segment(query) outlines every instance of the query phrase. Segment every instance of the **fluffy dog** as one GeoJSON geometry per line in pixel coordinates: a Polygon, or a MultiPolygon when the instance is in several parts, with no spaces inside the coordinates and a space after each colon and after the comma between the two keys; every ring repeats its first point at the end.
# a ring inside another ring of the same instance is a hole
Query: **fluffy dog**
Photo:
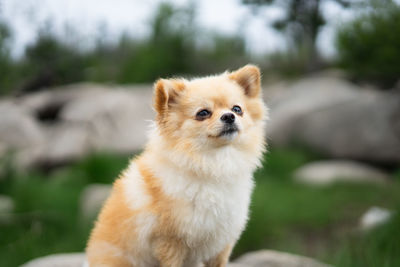
{"type": "Polygon", "coordinates": [[[267,110],[261,98],[260,71],[256,66],[248,65],[236,71],[224,73],[220,75],[190,80],[180,79],[161,79],[156,82],[154,88],[154,108],[157,114],[155,126],[143,153],[131,161],[128,167],[114,183],[112,192],[102,209],[91,235],[86,249],[89,266],[128,267],[173,267],[194,266],[221,267],[226,266],[231,250],[238,239],[246,224],[253,183],[252,173],[260,164],[260,160],[265,149],[264,129],[267,110]]]}

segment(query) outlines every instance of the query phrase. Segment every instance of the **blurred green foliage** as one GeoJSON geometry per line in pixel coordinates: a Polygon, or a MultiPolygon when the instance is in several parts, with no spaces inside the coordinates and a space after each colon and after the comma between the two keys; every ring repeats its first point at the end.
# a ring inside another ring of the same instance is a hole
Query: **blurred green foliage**
{"type": "Polygon", "coordinates": [[[344,7],[352,8],[356,14],[362,9],[361,16],[355,20],[340,27],[337,35],[338,65],[352,74],[356,79],[376,82],[386,87],[391,87],[399,79],[400,37],[400,7],[392,0],[345,1],[341,0],[284,1],[276,0],[243,0],[242,3],[247,4],[258,10],[264,5],[277,5],[285,11],[283,17],[274,21],[273,26],[288,36],[286,49],[255,58],[246,48],[243,32],[227,35],[203,29],[196,22],[196,6],[194,0],[185,6],[177,7],[167,2],[163,2],[156,8],[153,16],[149,22],[150,34],[143,38],[134,38],[127,33],[110,42],[106,31],[99,32],[93,45],[84,38],[80,38],[73,29],[61,36],[51,30],[51,21],[44,25],[37,35],[36,40],[25,48],[23,55],[16,59],[9,54],[12,43],[12,32],[5,21],[0,18],[0,95],[12,93],[16,94],[39,90],[43,88],[83,81],[107,83],[143,83],[154,82],[157,78],[177,75],[190,77],[234,69],[248,62],[257,62],[264,70],[264,77],[272,76],[295,77],[332,65],[319,56],[315,46],[318,34],[326,19],[321,11],[321,5],[326,2],[334,2],[344,7]]]}
{"type": "Polygon", "coordinates": [[[5,23],[1,24],[0,31],[2,37],[0,41],[0,67],[2,71],[0,78],[0,94],[13,92],[21,93],[39,90],[46,87],[82,81],[121,83],[135,83],[154,82],[157,78],[178,75],[190,76],[223,71],[229,68],[236,68],[250,61],[245,49],[244,38],[240,35],[225,35],[200,29],[196,24],[195,6],[191,4],[183,7],[175,7],[168,3],[161,3],[156,10],[154,16],[150,22],[151,31],[149,37],[142,39],[135,39],[126,34],[121,37],[116,43],[104,42],[102,35],[92,49],[82,49],[78,43],[65,41],[74,39],[73,31],[69,31],[69,35],[62,38],[54,34],[48,23],[39,33],[35,42],[26,47],[24,55],[21,59],[11,59],[6,42],[11,38],[5,23]]]}
{"type": "Polygon", "coordinates": [[[5,22],[0,20],[0,94],[3,92],[7,92],[13,85],[16,80],[15,73],[16,75],[17,70],[13,64],[12,60],[10,56],[10,46],[9,42],[11,37],[11,33],[9,28],[5,22]]]}
{"type": "Polygon", "coordinates": [[[380,266],[391,267],[400,266],[400,259],[399,255],[400,247],[400,242],[394,238],[400,236],[400,206],[397,206],[396,212],[391,220],[387,224],[372,231],[364,236],[360,236],[354,235],[350,236],[345,246],[338,252],[336,257],[338,264],[337,266],[350,267],[357,266],[376,267],[380,266]]]}
{"type": "MultiPolygon", "coordinates": [[[[122,62],[120,75],[118,77],[118,81],[123,83],[130,82],[146,82],[153,81],[157,78],[170,76],[174,74],[183,74],[190,70],[190,62],[192,53],[196,53],[193,36],[195,29],[193,21],[194,12],[193,8],[175,8],[171,5],[163,3],[159,6],[155,16],[150,24],[152,29],[151,35],[147,41],[136,45],[131,45],[131,52],[126,60],[122,62]]],[[[124,44],[129,47],[129,39],[124,44]]]]}
{"type": "Polygon", "coordinates": [[[352,74],[357,79],[374,82],[385,87],[392,87],[400,78],[400,6],[392,1],[377,1],[374,5],[360,16],[351,22],[342,26],[338,32],[336,40],[336,44],[339,58],[339,65],[352,74]]]}
{"type": "MultiPolygon", "coordinates": [[[[354,184],[340,183],[322,187],[314,187],[297,183],[292,180],[292,174],[295,169],[310,161],[321,159],[316,155],[302,150],[284,149],[273,149],[265,156],[264,167],[255,173],[256,185],[252,200],[250,220],[246,229],[235,248],[233,258],[247,251],[262,249],[274,249],[312,257],[339,267],[361,266],[366,267],[386,266],[391,267],[399,266],[400,245],[398,241],[400,221],[398,214],[400,210],[400,181],[394,180],[390,185],[354,184]],[[362,233],[357,230],[360,216],[373,204],[397,211],[397,215],[388,223],[368,233],[362,233]]],[[[0,266],[17,266],[33,258],[55,253],[77,252],[83,251],[93,222],[84,222],[79,209],[80,194],[86,185],[93,183],[111,183],[128,164],[128,157],[103,154],[91,155],[77,163],[54,170],[46,174],[39,171],[19,172],[10,167],[0,174],[0,193],[10,196],[15,201],[15,211],[9,216],[0,213],[0,266]]],[[[7,166],[12,166],[10,159],[6,159],[7,166]]]]}
{"type": "MultiPolygon", "coordinates": [[[[269,74],[273,74],[286,79],[294,79],[302,76],[311,70],[307,67],[309,63],[309,56],[308,52],[300,49],[298,50],[292,50],[290,49],[286,51],[279,51],[272,53],[268,54],[265,59],[266,63],[265,69],[267,69],[269,74]]],[[[323,65],[319,65],[320,67],[323,65]]]]}
{"type": "MultiPolygon", "coordinates": [[[[0,174],[0,194],[11,196],[15,204],[15,210],[13,214],[0,214],[0,266],[18,266],[30,259],[40,256],[57,253],[83,251],[93,222],[84,222],[80,216],[79,204],[80,193],[87,184],[94,183],[112,183],[115,178],[128,164],[128,158],[124,156],[117,156],[103,153],[91,156],[73,165],[58,169],[47,175],[39,171],[23,172],[18,172],[10,168],[0,174]]],[[[11,159],[6,159],[5,163],[9,166],[11,159]]]]}
{"type": "Polygon", "coordinates": [[[84,79],[84,72],[81,70],[85,63],[85,57],[76,48],[70,47],[51,35],[51,32],[42,32],[44,33],[39,33],[37,41],[33,44],[28,46],[25,51],[25,56],[22,62],[20,63],[25,83],[23,88],[25,92],[34,91],[41,87],[46,87],[59,84],[64,84],[76,82],[84,79]]]}

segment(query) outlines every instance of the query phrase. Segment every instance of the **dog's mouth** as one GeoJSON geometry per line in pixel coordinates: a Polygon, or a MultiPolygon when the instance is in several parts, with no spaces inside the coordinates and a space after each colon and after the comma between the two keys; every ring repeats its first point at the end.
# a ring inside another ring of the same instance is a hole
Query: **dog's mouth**
{"type": "Polygon", "coordinates": [[[221,132],[216,136],[218,137],[229,136],[233,134],[238,132],[239,130],[237,126],[235,125],[237,124],[234,124],[230,125],[225,125],[221,132]]]}

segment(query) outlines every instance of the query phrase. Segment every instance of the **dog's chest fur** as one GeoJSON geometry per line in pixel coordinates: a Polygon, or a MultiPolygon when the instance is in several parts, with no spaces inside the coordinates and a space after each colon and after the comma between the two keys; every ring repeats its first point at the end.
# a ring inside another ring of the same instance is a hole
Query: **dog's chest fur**
{"type": "Polygon", "coordinates": [[[252,185],[251,177],[240,177],[236,183],[225,183],[221,182],[215,183],[182,181],[173,185],[174,195],[182,201],[181,211],[171,211],[176,214],[177,224],[183,235],[186,235],[188,243],[195,247],[196,244],[207,243],[212,240],[219,239],[225,243],[234,241],[236,236],[240,233],[246,220],[252,185]]]}
{"type": "MultiPolygon", "coordinates": [[[[173,164],[157,157],[144,157],[141,163],[147,167],[151,166],[151,173],[158,182],[162,193],[169,200],[161,199],[155,199],[147,194],[142,175],[135,163],[131,165],[125,177],[125,191],[128,203],[133,209],[140,209],[153,201],[172,201],[163,212],[169,219],[169,223],[173,224],[178,239],[183,240],[189,249],[186,266],[194,267],[196,263],[205,261],[215,256],[227,246],[235,243],[243,230],[247,221],[251,192],[253,188],[252,172],[254,168],[253,161],[245,158],[239,151],[229,149],[213,155],[208,155],[203,162],[204,166],[193,166],[183,158],[170,156],[169,160],[174,160],[173,164]]],[[[140,235],[139,240],[141,244],[149,242],[154,228],[159,226],[157,217],[162,214],[153,214],[143,211],[141,215],[142,221],[136,222],[140,235]]],[[[146,250],[149,262],[153,261],[150,245],[146,250]]]]}
{"type": "MultiPolygon", "coordinates": [[[[162,189],[166,194],[180,201],[179,208],[167,212],[171,212],[180,235],[191,249],[195,255],[191,255],[199,260],[205,260],[210,257],[215,256],[215,253],[224,249],[228,244],[232,244],[236,242],[246,223],[247,219],[251,192],[253,187],[252,174],[244,160],[240,161],[233,160],[228,166],[222,166],[227,169],[215,168],[213,165],[213,170],[218,170],[216,177],[203,177],[201,175],[190,175],[181,170],[168,167],[160,167],[156,168],[156,176],[162,177],[162,189]]],[[[209,160],[215,164],[217,159],[211,157],[209,160]]],[[[229,163],[229,159],[225,158],[224,161],[229,163]]]]}

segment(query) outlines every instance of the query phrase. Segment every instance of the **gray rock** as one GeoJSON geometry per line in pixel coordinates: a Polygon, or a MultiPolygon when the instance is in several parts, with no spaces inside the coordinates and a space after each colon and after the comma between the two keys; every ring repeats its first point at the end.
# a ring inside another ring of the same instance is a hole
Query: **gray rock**
{"type": "Polygon", "coordinates": [[[284,146],[297,143],[330,156],[336,157],[370,161],[378,163],[396,164],[400,162],[400,92],[384,92],[371,89],[358,87],[338,78],[319,76],[315,76],[293,83],[280,94],[269,100],[271,121],[267,128],[269,140],[273,145],[284,146]]]}
{"type": "Polygon", "coordinates": [[[110,194],[112,186],[103,184],[90,184],[82,191],[80,199],[80,209],[82,216],[85,220],[90,220],[96,217],[102,206],[104,202],[110,194]]]}
{"type": "MultiPolygon", "coordinates": [[[[328,265],[323,264],[309,258],[294,255],[286,253],[269,250],[260,250],[262,251],[251,252],[244,255],[237,259],[235,262],[228,264],[228,267],[328,267],[328,265]]],[[[68,253],[66,254],[55,254],[33,260],[21,266],[22,267],[82,267],[85,260],[85,253],[68,253]]]]}
{"type": "Polygon", "coordinates": [[[247,253],[240,257],[233,262],[241,264],[241,266],[256,267],[328,267],[329,265],[324,264],[310,258],[295,255],[287,253],[269,250],[261,250],[259,251],[247,253]]]}
{"type": "Polygon", "coordinates": [[[36,165],[40,164],[53,165],[72,161],[81,158],[94,150],[90,146],[90,137],[88,132],[84,125],[76,123],[61,122],[54,125],[47,125],[43,126],[44,132],[47,142],[44,142],[36,152],[35,156],[35,160],[32,160],[32,164],[36,165]]]}
{"type": "Polygon", "coordinates": [[[245,265],[237,263],[228,263],[227,267],[250,267],[247,265],[245,265]]]}
{"type": "Polygon", "coordinates": [[[128,153],[142,149],[147,139],[146,135],[149,125],[148,121],[154,119],[154,114],[151,108],[151,98],[152,90],[148,88],[144,90],[142,89],[129,90],[121,88],[115,88],[112,90],[104,90],[100,93],[90,94],[86,94],[70,102],[65,107],[60,115],[63,121],[84,124],[89,135],[90,146],[95,150],[105,150],[114,151],[120,153],[128,153]]]}
{"type": "Polygon", "coordinates": [[[0,156],[11,151],[15,152],[16,156],[19,157],[27,151],[34,150],[44,141],[44,135],[41,128],[26,109],[18,105],[13,100],[0,100],[0,156]]]}
{"type": "Polygon", "coordinates": [[[5,195],[0,195],[0,214],[2,214],[11,213],[14,209],[14,203],[13,199],[5,195]]]}
{"type": "MultiPolygon", "coordinates": [[[[299,119],[324,108],[348,101],[354,100],[358,97],[357,88],[345,81],[340,79],[328,77],[319,76],[302,79],[292,84],[281,84],[280,87],[285,86],[287,88],[280,88],[278,93],[273,94],[267,101],[270,109],[270,115],[271,119],[267,128],[267,132],[273,144],[284,145],[291,141],[292,135],[294,134],[292,125],[299,119]]],[[[269,92],[269,86],[265,90],[269,92]]]]}
{"type": "Polygon", "coordinates": [[[20,267],[82,267],[85,260],[85,254],[83,253],[66,253],[64,254],[56,254],[43,257],[35,259],[26,263],[20,267]]]}
{"type": "Polygon", "coordinates": [[[152,85],[128,86],[123,87],[84,83],[60,87],[27,95],[20,98],[3,99],[0,103],[0,156],[11,150],[15,150],[17,165],[22,167],[37,166],[52,166],[78,159],[95,151],[108,151],[121,154],[128,154],[142,149],[146,141],[146,134],[149,127],[149,122],[154,116],[151,106],[152,85]]]}
{"type": "Polygon", "coordinates": [[[384,208],[374,206],[367,210],[362,216],[360,220],[360,229],[364,231],[367,231],[377,227],[389,221],[393,214],[392,212],[384,208]]]}
{"type": "MultiPolygon", "coordinates": [[[[107,151],[126,154],[142,149],[146,141],[146,133],[149,128],[149,120],[154,119],[154,113],[151,108],[152,85],[128,86],[111,86],[85,83],[54,88],[50,90],[32,94],[16,99],[5,99],[0,102],[0,156],[12,149],[16,150],[18,165],[27,166],[41,164],[50,165],[78,159],[94,151],[107,151]]],[[[400,163],[400,94],[393,92],[383,92],[356,86],[337,76],[323,74],[306,78],[293,83],[281,82],[267,86],[264,96],[270,108],[270,121],[267,128],[267,135],[272,145],[282,146],[298,143],[330,156],[384,163],[400,163]]]]}
{"type": "Polygon", "coordinates": [[[383,183],[389,179],[387,174],[380,170],[365,164],[353,161],[337,160],[328,160],[324,161],[320,161],[309,163],[295,170],[293,177],[298,181],[309,184],[318,185],[326,185],[338,181],[361,182],[383,183]]]}

